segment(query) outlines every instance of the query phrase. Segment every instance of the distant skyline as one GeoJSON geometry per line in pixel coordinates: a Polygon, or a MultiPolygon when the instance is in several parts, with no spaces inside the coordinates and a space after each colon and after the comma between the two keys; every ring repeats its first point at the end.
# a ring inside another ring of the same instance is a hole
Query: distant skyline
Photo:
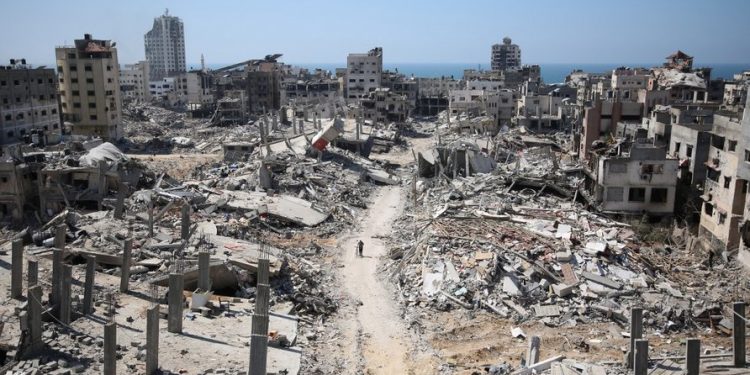
{"type": "Polygon", "coordinates": [[[6,31],[0,35],[0,64],[7,64],[10,58],[26,58],[30,64],[42,65],[54,62],[54,46],[68,44],[88,33],[99,39],[111,39],[117,43],[120,65],[144,59],[144,35],[166,8],[184,21],[187,63],[194,68],[203,53],[208,64],[234,63],[275,53],[283,53],[281,61],[292,63],[339,63],[344,67],[347,53],[364,52],[376,46],[383,46],[385,63],[471,63],[489,67],[490,46],[507,36],[521,46],[523,64],[565,63],[628,64],[663,61],[664,57],[679,49],[695,57],[697,65],[750,62],[750,44],[746,40],[750,30],[746,17],[750,12],[750,1],[735,0],[701,1],[631,0],[627,4],[587,0],[562,2],[551,0],[509,2],[496,0],[452,1],[443,0],[381,1],[368,2],[335,0],[304,1],[282,0],[270,2],[240,1],[194,1],[141,0],[106,2],[88,0],[3,2],[6,31]]]}

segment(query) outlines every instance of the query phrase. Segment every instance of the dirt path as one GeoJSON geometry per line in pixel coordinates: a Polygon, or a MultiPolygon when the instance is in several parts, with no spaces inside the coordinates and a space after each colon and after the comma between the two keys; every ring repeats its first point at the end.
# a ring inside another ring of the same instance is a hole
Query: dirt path
{"type": "Polygon", "coordinates": [[[389,230],[393,221],[401,212],[402,191],[399,186],[381,187],[359,228],[344,240],[341,245],[343,262],[342,277],[346,291],[354,298],[361,302],[355,313],[355,321],[349,329],[356,329],[356,344],[365,366],[362,372],[366,374],[409,374],[410,370],[408,355],[411,349],[408,333],[398,312],[397,303],[385,285],[386,281],[378,273],[377,267],[381,256],[388,252],[383,240],[377,237],[390,235],[389,230]],[[364,257],[355,256],[356,242],[361,239],[364,243],[364,257]]]}

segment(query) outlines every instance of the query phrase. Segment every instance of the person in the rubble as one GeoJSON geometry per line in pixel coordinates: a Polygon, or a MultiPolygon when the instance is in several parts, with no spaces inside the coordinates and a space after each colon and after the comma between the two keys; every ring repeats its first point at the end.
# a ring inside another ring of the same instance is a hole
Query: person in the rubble
{"type": "Polygon", "coordinates": [[[363,255],[363,248],[364,244],[362,240],[359,240],[357,244],[357,249],[359,257],[362,257],[363,255]]]}

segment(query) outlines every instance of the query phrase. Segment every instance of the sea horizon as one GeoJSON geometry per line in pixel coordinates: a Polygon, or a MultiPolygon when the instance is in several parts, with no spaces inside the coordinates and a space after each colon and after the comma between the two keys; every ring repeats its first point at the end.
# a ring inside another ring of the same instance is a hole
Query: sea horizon
{"type": "MultiPolygon", "coordinates": [[[[407,62],[385,62],[384,70],[397,71],[408,76],[431,78],[446,77],[461,78],[465,69],[489,69],[491,64],[466,62],[446,63],[429,62],[425,63],[407,62]]],[[[662,65],[662,63],[650,62],[652,63],[635,62],[637,63],[531,63],[541,67],[541,73],[543,81],[548,84],[564,82],[566,76],[575,70],[580,70],[591,73],[603,73],[619,67],[629,67],[634,68],[639,67],[648,68],[662,65]]],[[[693,65],[697,67],[712,67],[712,79],[721,79],[729,80],[733,79],[733,75],[750,69],[750,63],[708,63],[700,62],[693,65]]],[[[333,72],[338,68],[345,68],[346,63],[312,63],[286,62],[286,64],[311,70],[318,68],[333,72]]],[[[210,69],[217,69],[234,64],[211,63],[205,66],[210,69]]],[[[201,64],[187,64],[192,69],[198,68],[201,64]]]]}

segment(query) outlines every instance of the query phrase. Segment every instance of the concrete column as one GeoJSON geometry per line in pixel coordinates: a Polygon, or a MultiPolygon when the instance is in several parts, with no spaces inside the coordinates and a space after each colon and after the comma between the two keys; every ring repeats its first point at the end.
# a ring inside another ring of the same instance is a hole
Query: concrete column
{"type": "Polygon", "coordinates": [[[127,187],[121,182],[118,187],[117,195],[115,204],[114,217],[118,219],[122,219],[124,211],[124,201],[127,187]]]}
{"type": "Polygon", "coordinates": [[[17,299],[22,297],[23,269],[23,250],[24,248],[22,239],[18,239],[12,241],[12,251],[11,260],[12,266],[11,273],[11,293],[10,297],[17,299]]]}
{"type": "Polygon", "coordinates": [[[159,306],[157,305],[147,309],[146,355],[146,375],[151,375],[156,373],[159,367],[158,362],[159,340],[159,306]]]}
{"type": "Polygon", "coordinates": [[[38,260],[27,260],[27,278],[28,288],[37,285],[38,281],[38,260]]]}
{"type": "Polygon", "coordinates": [[[52,277],[52,283],[51,300],[50,302],[52,306],[54,314],[53,315],[57,316],[59,311],[60,296],[62,279],[62,265],[63,254],[61,249],[57,248],[52,250],[53,252],[52,277]]]}
{"type": "Polygon", "coordinates": [[[148,220],[149,238],[153,238],[154,234],[154,211],[153,202],[149,203],[148,212],[148,220]]]}
{"type": "Polygon", "coordinates": [[[85,276],[84,293],[83,310],[83,314],[86,315],[93,313],[93,290],[95,279],[95,273],[96,261],[94,256],[88,256],[87,259],[85,276]]]}
{"type": "Polygon", "coordinates": [[[116,344],[117,340],[116,337],[117,331],[115,322],[110,322],[104,325],[104,343],[103,348],[104,352],[103,375],[116,375],[116,344]]]}
{"type": "Polygon", "coordinates": [[[268,283],[269,273],[269,260],[260,258],[258,264],[256,298],[256,305],[252,318],[250,352],[249,375],[266,375],[267,354],[268,332],[269,323],[268,308],[270,293],[270,288],[268,283]]]}
{"type": "Polygon", "coordinates": [[[746,363],[746,337],[745,302],[735,302],[733,305],[733,339],[734,361],[735,367],[745,367],[746,363]]]}
{"type": "Polygon", "coordinates": [[[60,295],[60,299],[59,320],[64,324],[70,324],[71,320],[71,311],[72,305],[71,296],[72,274],[72,265],[63,265],[62,270],[62,281],[60,295]]]}
{"type": "Polygon", "coordinates": [[[304,134],[304,122],[305,121],[301,120],[299,122],[299,134],[304,134]]]}
{"type": "Polygon", "coordinates": [[[210,273],[210,253],[207,251],[200,251],[198,257],[199,271],[198,288],[204,291],[210,291],[211,286],[210,273]]]}
{"type": "Polygon", "coordinates": [[[642,314],[643,311],[642,308],[631,308],[630,331],[630,342],[629,351],[627,354],[627,368],[633,368],[634,355],[635,351],[635,341],[642,338],[642,325],[643,321],[642,314]]]}
{"type": "Polygon", "coordinates": [[[184,276],[180,273],[171,273],[169,277],[168,316],[168,332],[175,333],[182,333],[183,311],[183,302],[184,276]]]}
{"type": "Polygon", "coordinates": [[[32,350],[40,348],[42,345],[42,323],[41,319],[42,311],[42,287],[38,285],[34,285],[27,289],[28,303],[27,307],[28,311],[28,320],[29,334],[32,350]]]}
{"type": "Polygon", "coordinates": [[[56,227],[56,228],[54,240],[54,247],[61,250],[65,248],[66,238],[67,227],[65,224],[61,224],[56,227]]]}
{"type": "Polygon", "coordinates": [[[123,254],[121,270],[120,292],[127,292],[129,289],[130,267],[131,260],[132,242],[132,238],[129,238],[124,241],[123,248],[123,254]]]}
{"type": "Polygon", "coordinates": [[[648,340],[643,339],[639,339],[635,341],[635,350],[634,373],[636,375],[648,375],[648,340]]]}
{"type": "Polygon", "coordinates": [[[181,240],[187,240],[189,236],[190,226],[190,208],[189,203],[185,202],[181,209],[181,240]]]}
{"type": "Polygon", "coordinates": [[[529,367],[535,364],[539,361],[540,337],[538,336],[532,336],[529,341],[529,345],[527,353],[526,366],[529,367]]]}
{"type": "Polygon", "coordinates": [[[700,339],[695,338],[687,339],[686,358],[686,375],[699,375],[700,371],[700,339]]]}

